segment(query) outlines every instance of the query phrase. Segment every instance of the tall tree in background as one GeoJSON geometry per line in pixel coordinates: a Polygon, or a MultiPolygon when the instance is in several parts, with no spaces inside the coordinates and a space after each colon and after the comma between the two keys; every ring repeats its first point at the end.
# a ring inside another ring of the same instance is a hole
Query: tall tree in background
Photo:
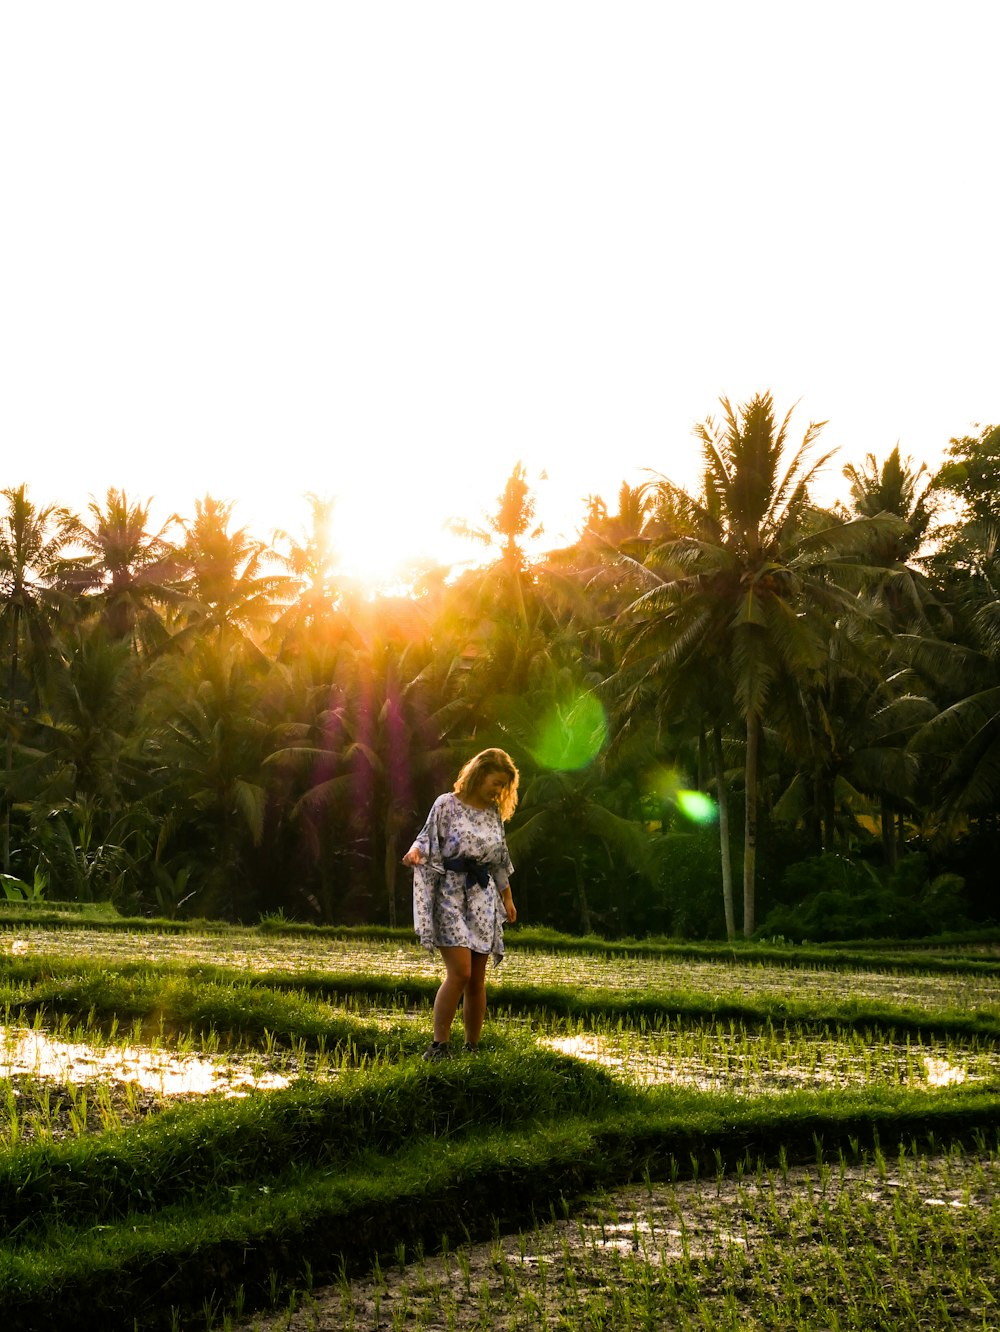
{"type": "Polygon", "coordinates": [[[535,522],[536,503],[527,480],[524,465],[518,461],[497,500],[498,510],[486,516],[485,527],[473,528],[463,521],[450,525],[457,534],[476,540],[496,552],[496,557],[485,569],[474,571],[471,579],[475,584],[478,601],[493,613],[527,627],[529,619],[528,590],[530,584],[529,561],[524,539],[534,540],[541,536],[543,528],[535,522]]]}
{"type": "MultiPolygon", "coordinates": [[[[66,548],[78,531],[77,521],[68,510],[52,505],[38,509],[28,497],[26,485],[2,491],[6,506],[0,514],[0,628],[9,654],[6,696],[5,767],[9,783],[17,725],[16,704],[22,640],[26,641],[36,664],[46,662],[54,586],[66,567],[66,548]]],[[[10,797],[5,802],[3,834],[3,871],[10,873],[10,797]]]]}
{"type": "Polygon", "coordinates": [[[861,573],[856,557],[881,529],[897,520],[869,519],[844,524],[814,509],[807,487],[829,456],[811,457],[822,423],[811,423],[798,446],[788,455],[789,412],[777,426],[770,393],[762,393],[736,411],[725,398],[721,426],[709,417],[695,432],[702,445],[705,471],[702,496],[695,498],[665,478],[658,483],[674,509],[685,516],[686,534],[655,544],[649,558],[661,581],[631,604],[625,615],[626,663],[646,660],[650,669],[704,672],[709,663],[722,661],[745,728],[744,788],[743,930],[747,938],[754,933],[760,748],[764,715],[779,690],[793,700],[800,684],[814,679],[824,663],[831,624],[838,613],[854,613],[861,573]]]}
{"type": "Polygon", "coordinates": [[[839,511],[847,518],[875,518],[887,513],[901,520],[896,527],[885,531],[868,554],[867,561],[875,573],[870,589],[885,605],[891,631],[898,632],[926,628],[928,611],[933,600],[931,584],[922,567],[922,557],[935,534],[933,524],[941,502],[925,465],[916,466],[911,459],[901,459],[898,444],[881,464],[869,453],[860,466],[848,465],[842,471],[850,486],[849,501],[839,511]]]}
{"type": "Polygon", "coordinates": [[[276,719],[268,691],[271,669],[260,654],[237,638],[223,644],[201,637],[187,654],[170,654],[155,664],[155,686],[147,701],[148,752],[159,787],[158,799],[164,814],[163,840],[172,840],[175,861],[189,867],[191,883],[200,895],[200,910],[246,920],[253,911],[247,884],[252,879],[250,858],[264,837],[267,796],[263,765],[269,752],[276,719]]]}
{"type": "Polygon", "coordinates": [[[944,814],[970,814],[975,818],[993,817],[1000,798],[1000,643],[1000,526],[976,519],[963,527],[950,544],[953,559],[949,587],[955,618],[952,643],[918,642],[910,646],[918,666],[936,679],[937,693],[943,704],[941,712],[920,729],[911,742],[912,750],[940,764],[940,789],[944,814]]]}
{"type": "Polygon", "coordinates": [[[980,434],[951,439],[942,465],[934,477],[933,487],[958,500],[962,508],[961,521],[993,525],[1000,528],[1000,488],[997,483],[1000,472],[1000,425],[980,427],[980,434]]]}
{"type": "Polygon", "coordinates": [[[207,496],[195,502],[195,518],[181,521],[186,535],[181,551],[185,569],[185,587],[188,597],[182,616],[188,630],[215,630],[222,638],[228,634],[254,642],[270,628],[278,605],[288,599],[293,585],[288,575],[268,571],[267,564],[270,553],[265,543],[251,536],[246,528],[229,531],[233,504],[207,496]]]}
{"type": "Polygon", "coordinates": [[[304,537],[300,540],[283,531],[275,533],[276,553],[278,560],[293,581],[291,586],[298,594],[282,615],[277,630],[286,643],[292,637],[307,639],[320,633],[330,622],[340,599],[335,573],[337,560],[333,538],[334,500],[310,494],[306,497],[309,505],[310,521],[304,537]]]}
{"type": "Polygon", "coordinates": [[[152,500],[131,502],[124,490],[108,489],[103,507],[94,501],[88,507],[88,522],[81,523],[75,535],[86,556],[75,565],[68,584],[84,594],[86,603],[97,608],[111,636],[130,639],[135,650],[149,651],[162,645],[167,635],[162,612],[164,607],[178,599],[176,584],[180,569],[176,548],[165,536],[174,520],[170,520],[158,532],[147,531],[152,500]]]}

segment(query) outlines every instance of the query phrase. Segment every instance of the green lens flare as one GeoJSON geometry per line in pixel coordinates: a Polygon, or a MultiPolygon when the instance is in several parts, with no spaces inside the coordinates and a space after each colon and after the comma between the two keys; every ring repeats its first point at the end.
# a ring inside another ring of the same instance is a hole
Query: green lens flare
{"type": "Polygon", "coordinates": [[[680,812],[687,818],[693,822],[701,824],[712,822],[716,819],[717,813],[715,802],[708,796],[701,792],[693,790],[679,790],[676,795],[676,805],[680,812]]]}
{"type": "Polygon", "coordinates": [[[604,709],[598,700],[589,694],[579,694],[553,708],[542,721],[536,743],[531,752],[536,762],[541,766],[557,771],[574,771],[587,766],[597,757],[607,740],[608,729],[604,709]]]}

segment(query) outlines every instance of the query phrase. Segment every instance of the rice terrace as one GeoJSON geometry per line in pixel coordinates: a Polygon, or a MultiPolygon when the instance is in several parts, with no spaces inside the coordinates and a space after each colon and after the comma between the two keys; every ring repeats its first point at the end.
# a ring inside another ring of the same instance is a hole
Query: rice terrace
{"type": "Polygon", "coordinates": [[[828,946],[607,941],[519,929],[495,978],[482,1054],[430,1064],[420,1059],[440,970],[407,931],[151,922],[13,906],[0,918],[3,997],[3,1251],[0,1298],[6,1328],[819,1328],[994,1328],[1000,1324],[1000,961],[986,944],[828,946]]]}

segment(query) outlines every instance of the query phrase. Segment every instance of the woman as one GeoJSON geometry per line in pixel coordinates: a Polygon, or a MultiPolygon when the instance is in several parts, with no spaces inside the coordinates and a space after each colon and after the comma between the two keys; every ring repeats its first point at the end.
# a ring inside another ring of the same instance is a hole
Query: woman
{"type": "Polygon", "coordinates": [[[443,957],[447,973],[435,998],[433,1042],[425,1053],[424,1059],[448,1058],[452,1022],[462,999],[466,1051],[477,1052],[486,1010],[485,972],[490,954],[498,965],[504,953],[502,924],[517,919],[508,878],[513,869],[506,846],[504,824],[516,809],[519,773],[509,755],[499,748],[483,750],[462,767],[452,791],[436,798],[424,826],[402,862],[414,869],[414,926],[421,943],[432,951],[436,946],[443,957]]]}

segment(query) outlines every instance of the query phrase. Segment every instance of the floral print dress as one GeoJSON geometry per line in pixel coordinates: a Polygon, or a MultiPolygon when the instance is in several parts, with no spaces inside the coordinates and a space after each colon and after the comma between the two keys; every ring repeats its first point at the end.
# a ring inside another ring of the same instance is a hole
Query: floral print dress
{"type": "Polygon", "coordinates": [[[413,843],[425,859],[414,868],[414,927],[421,944],[430,950],[442,946],[464,947],[481,954],[492,954],[496,966],[504,955],[502,927],[507,918],[500,894],[506,887],[513,868],[507,849],[502,818],[496,808],[477,809],[467,805],[453,793],[445,793],[435,800],[423,829],[413,843]],[[469,858],[488,868],[487,886],[472,880],[466,872],[446,869],[443,861],[455,858],[469,858]]]}

